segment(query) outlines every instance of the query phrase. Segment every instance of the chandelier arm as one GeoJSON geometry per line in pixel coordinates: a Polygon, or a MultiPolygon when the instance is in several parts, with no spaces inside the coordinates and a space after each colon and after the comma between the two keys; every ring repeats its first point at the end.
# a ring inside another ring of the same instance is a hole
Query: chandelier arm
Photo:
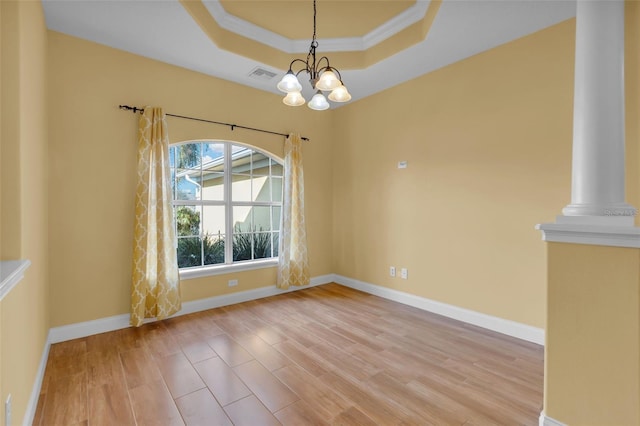
{"type": "Polygon", "coordinates": [[[335,69],[331,67],[329,63],[329,59],[325,56],[322,56],[316,63],[317,67],[317,71],[318,73],[322,71],[335,69]],[[322,67],[320,67],[320,64],[324,59],[326,63],[326,66],[322,67]]]}
{"type": "Polygon", "coordinates": [[[342,84],[344,84],[342,80],[341,74],[338,69],[334,68],[331,68],[331,70],[335,72],[336,73],[337,73],[339,79],[342,84]]]}
{"type": "Polygon", "coordinates": [[[297,76],[300,72],[305,71],[309,72],[308,71],[308,63],[301,59],[297,58],[290,63],[289,70],[293,72],[293,67],[296,62],[301,62],[299,63],[303,64],[303,68],[296,72],[295,75],[297,76]]]}

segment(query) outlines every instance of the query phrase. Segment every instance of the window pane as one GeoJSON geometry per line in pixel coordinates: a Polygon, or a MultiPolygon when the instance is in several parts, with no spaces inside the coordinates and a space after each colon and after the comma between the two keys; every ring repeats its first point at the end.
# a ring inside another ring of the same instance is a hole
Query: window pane
{"type": "Polygon", "coordinates": [[[252,233],[236,233],[234,229],[233,240],[233,261],[249,260],[252,259],[252,233]]]}
{"type": "Polygon", "coordinates": [[[199,169],[201,161],[201,143],[192,143],[188,144],[176,145],[177,150],[177,154],[175,159],[177,168],[190,169],[199,169]]]}
{"type": "Polygon", "coordinates": [[[254,259],[268,258],[272,257],[271,254],[271,233],[267,232],[257,232],[253,234],[254,259]]]}
{"type": "MultiPolygon", "coordinates": [[[[245,148],[235,150],[232,154],[232,173],[240,173],[249,174],[251,169],[251,156],[252,150],[245,148]]],[[[236,148],[236,146],[233,147],[236,148]]]]}
{"type": "Polygon", "coordinates": [[[225,206],[203,206],[202,235],[205,236],[214,236],[216,237],[225,233],[225,206]]]}
{"type": "Polygon", "coordinates": [[[252,201],[271,201],[271,192],[269,180],[268,176],[260,176],[252,178],[252,201]]]}
{"type": "Polygon", "coordinates": [[[252,181],[249,175],[244,175],[232,174],[232,201],[252,201],[251,187],[252,181]]]}
{"type": "Polygon", "coordinates": [[[276,160],[271,159],[271,175],[274,176],[283,176],[283,166],[275,161],[276,160]]]}
{"type": "Polygon", "coordinates": [[[266,206],[254,206],[253,209],[253,230],[258,232],[271,230],[271,207],[266,206]]]}
{"type": "Polygon", "coordinates": [[[281,212],[281,207],[277,206],[273,206],[275,207],[272,207],[272,229],[275,230],[280,230],[281,212]]]}
{"type": "Polygon", "coordinates": [[[215,264],[224,263],[225,259],[225,242],[223,234],[214,235],[208,235],[203,238],[204,265],[208,265],[215,264]]]}
{"type": "Polygon", "coordinates": [[[269,169],[270,159],[262,153],[254,151],[252,157],[252,171],[254,176],[269,176],[269,169]]]}
{"type": "Polygon", "coordinates": [[[253,232],[252,215],[252,206],[233,206],[233,218],[234,224],[233,228],[235,233],[244,232],[253,232]]]}
{"type": "Polygon", "coordinates": [[[283,179],[279,177],[274,177],[271,179],[272,183],[272,187],[273,201],[280,202],[282,201],[283,187],[283,179]]]}
{"type": "Polygon", "coordinates": [[[200,171],[188,170],[182,170],[178,169],[176,175],[176,199],[181,200],[200,200],[201,192],[201,178],[200,171]]]}
{"type": "Polygon", "coordinates": [[[178,150],[177,146],[170,146],[169,149],[169,167],[173,170],[176,166],[176,158],[178,150]]]}
{"type": "Polygon", "coordinates": [[[188,237],[186,238],[179,238],[178,241],[177,255],[179,268],[197,266],[201,266],[201,252],[202,248],[201,239],[198,237],[188,237]]]}
{"type": "Polygon", "coordinates": [[[177,195],[176,188],[177,187],[176,180],[176,171],[172,166],[170,170],[171,192],[173,200],[177,199],[177,195]]]}
{"type": "Polygon", "coordinates": [[[273,239],[273,247],[274,247],[273,251],[273,255],[274,257],[278,257],[279,255],[279,233],[272,233],[273,239]]]}
{"type": "Polygon", "coordinates": [[[201,222],[201,206],[177,206],[175,212],[176,227],[178,236],[200,236],[201,232],[200,228],[201,222]]]}
{"type": "Polygon", "coordinates": [[[203,168],[209,169],[213,171],[217,171],[220,172],[224,171],[224,148],[225,144],[221,143],[202,143],[202,156],[203,168]]]}
{"type": "Polygon", "coordinates": [[[210,173],[205,170],[203,173],[202,200],[219,201],[224,201],[224,173],[210,173]]]}

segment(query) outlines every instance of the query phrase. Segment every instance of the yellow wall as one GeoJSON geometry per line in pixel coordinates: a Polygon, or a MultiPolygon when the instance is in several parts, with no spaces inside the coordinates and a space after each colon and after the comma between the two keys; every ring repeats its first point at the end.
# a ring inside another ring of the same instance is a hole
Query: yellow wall
{"type": "Polygon", "coordinates": [[[548,243],[548,311],[545,361],[545,412],[547,416],[569,425],[640,425],[640,314],[640,249],[556,243],[548,243]]]}
{"type": "Polygon", "coordinates": [[[539,233],[534,230],[535,223],[552,220],[569,201],[572,128],[572,109],[575,20],[570,20],[436,71],[336,111],[336,138],[334,162],[334,272],[342,275],[530,325],[544,328],[545,308],[545,256],[539,233]],[[409,280],[388,277],[389,265],[408,268],[409,280]],[[397,170],[397,161],[408,160],[408,169],[397,170]]]}
{"type": "MultiPolygon", "coordinates": [[[[117,108],[118,104],[163,106],[167,112],[205,118],[283,132],[296,131],[312,139],[303,148],[305,172],[307,221],[311,275],[316,276],[331,273],[331,233],[326,231],[332,227],[331,166],[332,162],[331,111],[318,113],[305,108],[292,109],[283,105],[279,96],[263,92],[54,32],[49,32],[50,138],[50,203],[51,313],[52,327],[129,313],[137,132],[137,116],[117,108]]],[[[208,138],[232,140],[248,143],[282,156],[284,140],[280,137],[173,118],[168,118],[169,134],[172,141],[208,138]]],[[[228,279],[239,279],[238,291],[267,286],[275,284],[275,268],[182,281],[183,301],[229,293],[228,279]]]]}
{"type": "Polygon", "coordinates": [[[1,30],[3,35],[1,42],[2,62],[1,108],[2,112],[2,125],[0,129],[2,144],[2,166],[0,170],[2,216],[0,217],[3,233],[0,242],[0,258],[5,259],[17,259],[20,255],[20,231],[21,227],[19,183],[20,163],[19,158],[20,154],[19,115],[18,101],[20,97],[19,78],[19,58],[20,39],[14,35],[19,33],[18,10],[18,2],[10,1],[3,5],[3,9],[1,30]]]}
{"type": "Polygon", "coordinates": [[[0,28],[2,45],[1,54],[2,69],[1,76],[2,104],[0,122],[2,130],[1,148],[2,190],[2,260],[28,258],[32,263],[23,280],[0,302],[0,385],[3,411],[7,395],[12,394],[12,418],[14,424],[21,424],[33,386],[49,328],[48,252],[47,248],[48,208],[47,178],[48,164],[46,81],[46,59],[47,35],[41,3],[30,1],[1,1],[0,5],[2,24],[0,28]]]}

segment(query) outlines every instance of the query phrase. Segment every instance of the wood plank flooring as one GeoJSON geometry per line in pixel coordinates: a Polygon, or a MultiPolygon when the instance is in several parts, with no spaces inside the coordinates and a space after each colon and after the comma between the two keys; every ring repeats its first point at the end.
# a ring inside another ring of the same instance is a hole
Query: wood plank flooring
{"type": "Polygon", "coordinates": [[[282,295],[211,310],[52,345],[33,425],[249,425],[536,425],[542,407],[543,381],[543,348],[535,345],[337,285],[329,284],[282,295]]]}

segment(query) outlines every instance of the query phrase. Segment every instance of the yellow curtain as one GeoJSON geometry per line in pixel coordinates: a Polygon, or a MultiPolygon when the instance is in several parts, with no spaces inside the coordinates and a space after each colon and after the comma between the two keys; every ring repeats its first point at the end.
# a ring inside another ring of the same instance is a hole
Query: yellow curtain
{"type": "Polygon", "coordinates": [[[282,224],[280,234],[280,247],[277,283],[278,288],[286,289],[291,286],[309,285],[310,279],[307,250],[306,227],[304,213],[304,180],[302,162],[302,142],[299,134],[290,134],[285,141],[284,185],[283,192],[282,224]]]}
{"type": "Polygon", "coordinates": [[[180,310],[181,305],[176,247],[176,239],[173,221],[173,217],[169,161],[169,142],[166,119],[162,108],[145,107],[144,114],[140,117],[139,126],[137,183],[136,197],[131,305],[131,325],[136,326],[142,325],[144,318],[165,318],[180,310]]]}

